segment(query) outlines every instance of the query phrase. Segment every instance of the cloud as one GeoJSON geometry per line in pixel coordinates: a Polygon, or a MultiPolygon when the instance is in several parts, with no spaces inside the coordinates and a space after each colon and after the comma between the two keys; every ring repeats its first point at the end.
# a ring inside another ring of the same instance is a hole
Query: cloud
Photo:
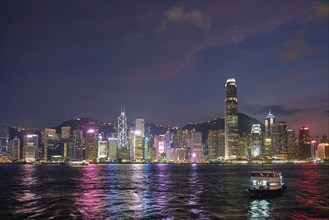
{"type": "Polygon", "coordinates": [[[323,3],[317,3],[313,5],[310,9],[311,13],[307,19],[312,21],[325,19],[329,17],[329,3],[321,2],[323,3]]]}
{"type": "Polygon", "coordinates": [[[234,43],[240,43],[244,40],[245,36],[244,33],[238,26],[234,25],[231,29],[231,41],[234,43]]]}
{"type": "Polygon", "coordinates": [[[138,40],[143,38],[143,36],[139,33],[135,33],[129,32],[128,35],[128,41],[133,41],[138,40]]]}
{"type": "Polygon", "coordinates": [[[315,50],[311,47],[310,47],[305,39],[305,37],[303,31],[299,31],[295,36],[290,36],[281,46],[278,50],[278,52],[280,59],[286,62],[292,61],[304,56],[310,56],[314,54],[315,50]]]}
{"type": "Polygon", "coordinates": [[[264,114],[264,117],[271,109],[271,113],[275,115],[289,116],[301,112],[302,110],[298,108],[290,108],[292,109],[286,108],[288,107],[284,105],[280,105],[262,106],[257,106],[253,105],[251,106],[247,106],[246,109],[254,114],[264,114]]]}
{"type": "Polygon", "coordinates": [[[164,12],[162,19],[162,24],[160,30],[161,31],[165,30],[170,24],[177,25],[182,24],[186,24],[197,27],[207,30],[210,28],[211,23],[211,19],[206,15],[197,10],[183,11],[185,10],[181,8],[175,6],[170,9],[164,12]]]}
{"type": "Polygon", "coordinates": [[[138,19],[141,23],[146,21],[147,20],[152,18],[153,16],[154,18],[154,13],[148,13],[143,15],[142,15],[138,17],[138,19]]]}

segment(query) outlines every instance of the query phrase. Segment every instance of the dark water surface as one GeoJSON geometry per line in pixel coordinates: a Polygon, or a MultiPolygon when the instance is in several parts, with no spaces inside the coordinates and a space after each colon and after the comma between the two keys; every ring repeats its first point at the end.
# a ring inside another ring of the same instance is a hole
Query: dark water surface
{"type": "Polygon", "coordinates": [[[0,219],[251,219],[255,218],[272,219],[294,219],[329,218],[329,166],[316,164],[280,165],[267,165],[265,169],[273,169],[282,171],[284,180],[287,184],[289,190],[280,197],[264,200],[254,200],[249,198],[247,190],[251,171],[260,168],[255,165],[236,165],[186,164],[182,165],[170,164],[120,164],[92,165],[84,167],[70,167],[63,165],[13,165],[0,165],[0,219]]]}

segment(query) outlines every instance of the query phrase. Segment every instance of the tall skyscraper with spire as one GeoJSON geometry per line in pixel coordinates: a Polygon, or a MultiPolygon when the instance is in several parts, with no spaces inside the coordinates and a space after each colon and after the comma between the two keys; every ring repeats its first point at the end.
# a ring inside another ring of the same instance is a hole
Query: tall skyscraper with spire
{"type": "Polygon", "coordinates": [[[238,129],[238,109],[237,86],[236,81],[234,78],[230,78],[226,81],[225,88],[226,86],[225,105],[225,159],[237,159],[238,155],[238,140],[239,136],[238,129]]]}
{"type": "Polygon", "coordinates": [[[118,136],[117,140],[118,142],[118,147],[119,149],[123,148],[127,148],[129,147],[127,131],[127,118],[125,114],[125,110],[123,109],[121,109],[121,113],[119,117],[118,118],[118,132],[117,130],[118,136]]]}
{"type": "Polygon", "coordinates": [[[265,118],[265,123],[264,121],[265,127],[264,144],[263,155],[266,156],[271,156],[273,152],[272,151],[272,131],[273,125],[275,122],[275,116],[271,113],[271,109],[269,109],[269,112],[265,118]]]}

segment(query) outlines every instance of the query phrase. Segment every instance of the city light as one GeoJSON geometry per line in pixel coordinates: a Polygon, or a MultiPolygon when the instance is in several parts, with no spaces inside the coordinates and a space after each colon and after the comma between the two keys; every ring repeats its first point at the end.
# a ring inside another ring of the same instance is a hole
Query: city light
{"type": "Polygon", "coordinates": [[[37,135],[28,134],[27,136],[26,134],[27,138],[31,138],[37,135]]]}
{"type": "Polygon", "coordinates": [[[141,135],[141,131],[139,130],[135,130],[134,133],[135,135],[140,136],[141,135]]]}
{"type": "Polygon", "coordinates": [[[90,129],[86,132],[89,133],[94,133],[96,131],[94,129],[90,129]]]}

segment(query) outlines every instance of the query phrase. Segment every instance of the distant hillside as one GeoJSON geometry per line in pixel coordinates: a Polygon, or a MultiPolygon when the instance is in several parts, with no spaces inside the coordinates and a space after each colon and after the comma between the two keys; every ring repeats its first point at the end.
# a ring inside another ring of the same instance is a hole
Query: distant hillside
{"type": "Polygon", "coordinates": [[[99,130],[99,132],[103,132],[109,134],[116,132],[113,125],[101,122],[101,121],[93,119],[87,118],[81,118],[77,119],[72,119],[62,123],[59,125],[55,127],[57,133],[61,133],[61,127],[68,126],[70,126],[72,131],[77,129],[82,130],[85,132],[90,128],[98,128],[99,130]]]}
{"type": "MultiPolygon", "coordinates": [[[[85,132],[90,128],[98,128],[99,132],[103,132],[109,134],[116,132],[116,123],[105,123],[98,120],[87,118],[80,118],[78,119],[73,119],[66,121],[55,127],[57,133],[61,133],[61,127],[67,126],[71,126],[71,131],[78,129],[82,130],[85,132]]],[[[203,122],[196,124],[188,124],[181,129],[194,129],[198,131],[202,132],[202,139],[204,143],[206,139],[209,130],[215,130],[224,129],[224,118],[223,117],[203,122]]],[[[252,124],[261,124],[263,131],[265,126],[259,121],[242,113],[239,113],[238,118],[238,127],[240,135],[244,133],[250,133],[251,131],[252,124]]],[[[156,135],[165,134],[169,130],[175,130],[168,126],[152,124],[152,123],[145,122],[145,132],[150,133],[156,135]]],[[[17,131],[15,128],[10,128],[10,139],[13,139],[16,135],[22,139],[22,133],[17,131]]],[[[128,123],[128,128],[134,127],[134,123],[128,123]]]]}
{"type": "MultiPolygon", "coordinates": [[[[183,129],[194,129],[197,131],[202,132],[202,137],[204,143],[208,135],[208,131],[211,130],[217,130],[224,129],[224,121],[225,121],[223,117],[215,119],[196,124],[189,124],[183,127],[183,129]]],[[[259,121],[258,120],[247,115],[239,112],[238,117],[238,126],[239,134],[241,135],[244,133],[250,133],[251,131],[252,124],[261,124],[262,128],[263,131],[264,129],[264,124],[259,121]]]]}

